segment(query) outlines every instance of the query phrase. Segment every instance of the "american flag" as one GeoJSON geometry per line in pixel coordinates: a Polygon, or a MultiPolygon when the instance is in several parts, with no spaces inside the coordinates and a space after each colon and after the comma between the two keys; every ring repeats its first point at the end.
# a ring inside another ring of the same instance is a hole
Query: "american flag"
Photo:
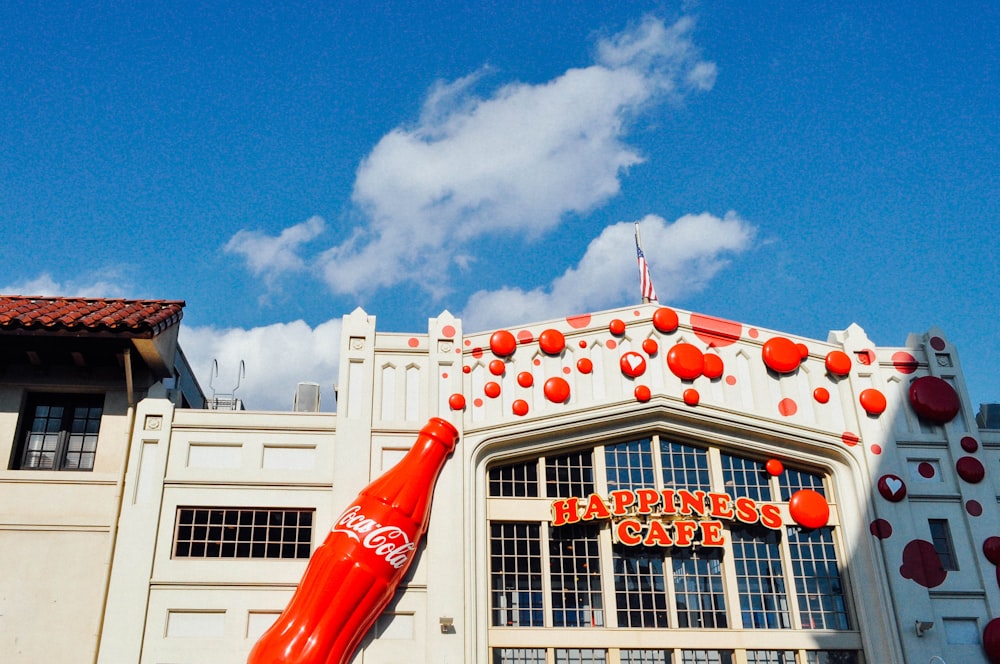
{"type": "Polygon", "coordinates": [[[635,236],[637,256],[640,275],[640,284],[642,297],[644,302],[658,301],[652,281],[649,272],[648,265],[641,247],[639,233],[638,222],[635,225],[635,236]]]}

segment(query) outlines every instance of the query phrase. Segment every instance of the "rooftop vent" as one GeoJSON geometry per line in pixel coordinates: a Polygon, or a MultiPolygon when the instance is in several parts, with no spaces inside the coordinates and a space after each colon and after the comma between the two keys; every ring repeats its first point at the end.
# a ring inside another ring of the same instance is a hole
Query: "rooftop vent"
{"type": "Polygon", "coordinates": [[[297,384],[294,399],[293,408],[294,412],[319,412],[320,404],[320,385],[316,383],[303,382],[297,384]]]}

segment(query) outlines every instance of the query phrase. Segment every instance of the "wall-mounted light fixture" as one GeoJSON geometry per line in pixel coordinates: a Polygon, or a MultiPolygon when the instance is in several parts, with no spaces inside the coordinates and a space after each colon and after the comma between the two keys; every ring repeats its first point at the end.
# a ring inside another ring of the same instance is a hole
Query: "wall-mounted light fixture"
{"type": "Polygon", "coordinates": [[[451,617],[439,617],[440,631],[444,634],[454,633],[455,630],[454,625],[454,619],[451,617]]]}
{"type": "Polygon", "coordinates": [[[921,637],[934,626],[934,621],[926,621],[916,620],[915,623],[915,629],[917,637],[921,637]]]}

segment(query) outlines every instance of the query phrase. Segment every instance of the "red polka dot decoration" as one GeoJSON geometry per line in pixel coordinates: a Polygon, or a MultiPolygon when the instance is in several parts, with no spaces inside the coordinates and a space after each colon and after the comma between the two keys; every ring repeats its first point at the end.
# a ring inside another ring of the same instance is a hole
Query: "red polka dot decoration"
{"type": "Polygon", "coordinates": [[[722,358],[718,355],[714,353],[705,353],[703,359],[703,365],[702,372],[705,377],[711,380],[715,380],[721,377],[724,372],[724,364],[722,358]]]}
{"type": "Polygon", "coordinates": [[[826,369],[831,375],[841,377],[848,375],[852,366],[852,362],[849,356],[844,351],[834,350],[828,353],[825,358],[825,365],[826,369]]]}
{"type": "Polygon", "coordinates": [[[484,394],[491,398],[495,398],[499,396],[501,392],[501,386],[497,382],[491,381],[485,384],[484,389],[484,394]]]}
{"type": "Polygon", "coordinates": [[[912,381],[909,390],[909,401],[915,412],[923,419],[936,424],[943,424],[952,420],[958,414],[960,407],[959,396],[953,387],[943,379],[933,376],[925,376],[912,381]]]}
{"type": "Polygon", "coordinates": [[[704,357],[702,352],[692,344],[684,343],[678,343],[668,351],[666,360],[669,368],[677,377],[683,380],[693,380],[701,376],[704,368],[704,357]]]}
{"type": "Polygon", "coordinates": [[[540,334],[538,339],[540,349],[545,353],[549,355],[558,355],[565,349],[565,337],[560,331],[553,329],[546,329],[540,334]]]}
{"type": "Polygon", "coordinates": [[[583,315],[570,316],[566,318],[567,324],[574,329],[581,329],[586,327],[590,324],[591,318],[591,314],[581,314],[583,315]]]}
{"type": "Polygon", "coordinates": [[[1000,537],[996,536],[989,537],[983,542],[982,549],[984,555],[989,562],[995,565],[1000,565],[1000,537]]]}
{"type": "Polygon", "coordinates": [[[456,411],[463,410],[466,406],[466,400],[463,394],[457,393],[453,393],[449,398],[448,402],[451,409],[456,411]]]}
{"type": "Polygon", "coordinates": [[[470,374],[471,372],[471,366],[465,364],[462,368],[463,373],[466,374],[470,374]]]}
{"type": "Polygon", "coordinates": [[[408,346],[412,348],[416,348],[419,346],[420,342],[417,338],[410,338],[408,341],[408,346]]]}
{"type": "Polygon", "coordinates": [[[638,402],[648,402],[651,397],[651,391],[649,387],[645,385],[637,385],[634,390],[634,396],[638,402]]]}
{"type": "Polygon", "coordinates": [[[930,339],[930,343],[933,348],[937,351],[943,351],[946,346],[945,340],[940,337],[935,336],[930,339]]]}
{"type": "Polygon", "coordinates": [[[668,307],[660,307],[653,313],[652,320],[653,325],[656,330],[662,333],[670,333],[675,331],[679,325],[679,321],[678,316],[674,310],[668,307]]]}
{"type": "Polygon", "coordinates": [[[965,507],[968,514],[974,517],[978,517],[982,515],[983,511],[982,505],[979,501],[975,500],[970,500],[965,503],[965,507]]]}
{"type": "Polygon", "coordinates": [[[565,403],[570,398],[570,385],[566,380],[560,377],[551,377],[543,384],[543,393],[548,400],[554,403],[565,403]]]}
{"type": "Polygon", "coordinates": [[[721,347],[730,345],[739,340],[742,333],[742,324],[714,317],[692,313],[690,319],[692,330],[698,338],[711,347],[721,347]]]}
{"type": "Polygon", "coordinates": [[[864,365],[873,365],[876,361],[876,355],[874,351],[870,349],[866,349],[856,353],[857,358],[859,362],[864,365]]]}
{"type": "Polygon", "coordinates": [[[918,474],[922,477],[926,479],[930,479],[934,477],[936,473],[934,465],[930,463],[926,462],[922,462],[917,466],[918,474]]]}
{"type": "Polygon", "coordinates": [[[857,446],[860,442],[860,437],[856,434],[852,432],[844,432],[841,437],[843,443],[849,447],[857,446]]]}
{"type": "Polygon", "coordinates": [[[513,402],[512,407],[512,413],[518,416],[523,416],[527,414],[529,410],[528,403],[524,400],[518,399],[513,402]]]}
{"type": "Polygon", "coordinates": [[[968,456],[964,456],[957,460],[956,465],[956,470],[960,478],[966,482],[974,484],[981,482],[985,476],[985,469],[982,463],[974,457],[968,456]]]}
{"type": "Polygon", "coordinates": [[[906,374],[911,374],[915,372],[918,367],[918,363],[915,357],[911,354],[904,351],[898,351],[892,355],[893,366],[899,373],[906,374]]]}
{"type": "Polygon", "coordinates": [[[978,441],[974,438],[970,436],[966,436],[961,439],[960,444],[962,448],[965,452],[972,453],[976,452],[979,448],[978,441]]]}
{"type": "Polygon", "coordinates": [[[593,370],[593,362],[588,358],[581,358],[576,362],[577,369],[580,373],[585,374],[590,374],[593,370]]]}
{"type": "Polygon", "coordinates": [[[683,391],[683,400],[687,405],[692,406],[697,406],[700,402],[700,395],[697,390],[690,388],[683,391]]]}
{"type": "Polygon", "coordinates": [[[799,367],[802,357],[798,345],[785,337],[774,337],[765,342],[762,348],[762,359],[767,367],[780,374],[785,374],[793,372],[799,367]]]}
{"type": "Polygon", "coordinates": [[[453,338],[456,333],[456,328],[451,325],[446,325],[442,327],[441,333],[444,338],[453,338]]]}
{"type": "Polygon", "coordinates": [[[534,339],[532,332],[529,330],[522,330],[517,333],[517,338],[520,344],[526,344],[531,343],[534,339]]]}
{"type": "Polygon", "coordinates": [[[532,386],[534,382],[534,378],[532,373],[525,371],[523,371],[518,373],[516,380],[517,380],[518,385],[524,388],[527,388],[532,386]]]}
{"type": "Polygon", "coordinates": [[[907,491],[906,486],[903,480],[894,474],[885,474],[878,479],[877,488],[881,496],[886,500],[893,502],[899,502],[905,498],[907,491]]]}
{"type": "Polygon", "coordinates": [[[905,545],[902,555],[902,564],[899,570],[902,577],[913,581],[926,588],[933,588],[943,583],[947,576],[947,572],[943,567],[938,554],[930,542],[923,540],[912,540],[905,545]]]}
{"type": "Polygon", "coordinates": [[[768,474],[772,476],[778,476],[782,474],[784,470],[783,464],[780,460],[776,459],[769,459],[765,464],[765,469],[768,474]]]}
{"type": "Polygon", "coordinates": [[[642,355],[631,351],[623,354],[620,359],[620,367],[623,374],[631,378],[635,378],[643,374],[646,369],[646,362],[642,355]]]}
{"type": "Polygon", "coordinates": [[[650,356],[655,355],[658,351],[659,346],[655,339],[647,338],[642,343],[642,348],[645,353],[650,356]]]}
{"type": "Polygon", "coordinates": [[[609,331],[612,335],[617,336],[621,336],[625,334],[626,328],[624,321],[617,319],[613,319],[609,324],[609,331]]]}
{"type": "Polygon", "coordinates": [[[862,391],[859,397],[859,401],[862,407],[869,416],[877,416],[882,414],[885,410],[887,406],[886,397],[878,390],[873,388],[869,388],[862,391]]]}
{"type": "Polygon", "coordinates": [[[797,411],[797,404],[792,398],[782,398],[778,404],[778,410],[781,415],[787,417],[795,415],[797,411]]]}
{"type": "Polygon", "coordinates": [[[1000,618],[994,618],[985,626],[983,634],[983,647],[991,663],[992,664],[1000,664],[1000,618]]]}
{"type": "Polygon", "coordinates": [[[811,489],[801,489],[793,494],[789,500],[789,513],[793,520],[799,525],[805,528],[811,529],[823,527],[828,524],[830,513],[830,507],[823,495],[811,489]]]}
{"type": "Polygon", "coordinates": [[[489,344],[492,352],[499,357],[506,357],[512,355],[516,348],[517,343],[513,334],[506,330],[498,330],[491,335],[489,344]]]}
{"type": "Polygon", "coordinates": [[[886,539],[892,536],[892,527],[890,522],[884,519],[876,519],[871,522],[869,529],[872,535],[879,539],[886,539]]]}
{"type": "Polygon", "coordinates": [[[503,361],[498,359],[494,359],[489,363],[488,368],[491,374],[498,376],[505,374],[506,365],[503,361]]]}
{"type": "Polygon", "coordinates": [[[813,394],[814,400],[820,403],[824,404],[829,402],[830,398],[830,394],[827,388],[819,387],[814,390],[813,394]]]}

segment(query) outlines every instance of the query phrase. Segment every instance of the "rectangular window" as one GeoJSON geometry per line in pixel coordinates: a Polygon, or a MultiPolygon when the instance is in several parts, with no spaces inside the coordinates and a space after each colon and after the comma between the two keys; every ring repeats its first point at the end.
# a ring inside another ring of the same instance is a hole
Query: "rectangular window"
{"type": "Polygon", "coordinates": [[[849,628],[845,597],[838,568],[832,531],[829,527],[812,530],[798,530],[790,527],[788,533],[797,598],[803,629],[832,629],[845,630],[849,628]]]}
{"type": "Polygon", "coordinates": [[[556,664],[605,664],[607,661],[607,651],[602,649],[581,649],[573,648],[567,649],[557,648],[555,651],[555,660],[556,664]]]}
{"type": "Polygon", "coordinates": [[[209,507],[177,507],[173,552],[173,558],[207,558],[308,559],[311,553],[312,529],[314,509],[223,508],[209,507]]]}
{"type": "Polygon", "coordinates": [[[951,536],[948,521],[945,519],[930,519],[928,522],[932,542],[934,549],[937,553],[941,563],[942,568],[947,571],[956,571],[959,569],[951,536]]]}
{"type": "Polygon", "coordinates": [[[803,471],[786,468],[778,477],[780,489],[780,498],[782,502],[787,502],[795,492],[804,489],[811,489],[825,496],[826,495],[823,485],[823,480],[822,476],[803,471]]]}
{"type": "Polygon", "coordinates": [[[674,591],[678,620],[678,628],[726,628],[727,624],[722,575],[721,550],[702,548],[676,549],[672,558],[674,591]]]}
{"type": "Polygon", "coordinates": [[[594,492],[593,455],[591,450],[545,458],[546,496],[552,498],[561,497],[588,496],[594,492]]]}
{"type": "Polygon", "coordinates": [[[681,664],[732,664],[733,660],[733,651],[709,650],[682,650],[681,664]]]}
{"type": "Polygon", "coordinates": [[[11,464],[11,469],[34,470],[72,470],[89,471],[93,470],[105,396],[92,394],[34,394],[29,396],[22,418],[20,441],[11,464]]]}
{"type": "Polygon", "coordinates": [[[493,664],[545,664],[546,658],[546,649],[524,648],[495,648],[493,651],[493,664]]]}
{"type": "Polygon", "coordinates": [[[651,628],[668,626],[667,596],[664,577],[663,554],[659,549],[640,547],[627,547],[618,544],[614,549],[614,575],[617,604],[617,614],[619,627],[640,627],[651,628]]]}
{"type": "Polygon", "coordinates": [[[746,654],[748,664],[796,664],[796,656],[794,651],[747,650],[746,654]]]}
{"type": "Polygon", "coordinates": [[[759,502],[771,501],[772,497],[767,475],[762,462],[734,456],[727,454],[721,454],[721,458],[725,488],[739,496],[744,496],[759,502]]]}
{"type": "Polygon", "coordinates": [[[859,660],[857,652],[848,650],[826,650],[822,651],[807,651],[807,664],[858,664],[859,660]]]}
{"type": "Polygon", "coordinates": [[[540,532],[539,523],[492,523],[490,545],[493,626],[543,626],[543,603],[540,532]]]}
{"type": "Polygon", "coordinates": [[[633,489],[647,487],[654,487],[654,473],[650,439],[646,439],[630,441],[605,447],[605,457],[607,470],[608,491],[633,489]]]}
{"type": "Polygon", "coordinates": [[[633,649],[631,650],[620,650],[620,658],[622,664],[670,664],[673,660],[671,651],[662,650],[643,650],[633,649]]]}
{"type": "Polygon", "coordinates": [[[703,490],[711,491],[707,450],[677,443],[661,440],[660,447],[664,488],[683,489],[691,491],[703,490]]]}
{"type": "Polygon", "coordinates": [[[791,628],[787,603],[784,578],[782,571],[779,542],[779,531],[767,531],[763,529],[732,528],[732,543],[738,588],[740,596],[743,627],[768,629],[791,628]]]}
{"type": "Polygon", "coordinates": [[[549,560],[552,599],[553,625],[557,627],[604,627],[604,615],[601,588],[600,561],[598,538],[599,530],[596,524],[578,525],[550,529],[549,560]]]}
{"type": "Polygon", "coordinates": [[[520,462],[491,468],[489,472],[489,497],[538,497],[537,459],[524,462],[520,462]]]}

